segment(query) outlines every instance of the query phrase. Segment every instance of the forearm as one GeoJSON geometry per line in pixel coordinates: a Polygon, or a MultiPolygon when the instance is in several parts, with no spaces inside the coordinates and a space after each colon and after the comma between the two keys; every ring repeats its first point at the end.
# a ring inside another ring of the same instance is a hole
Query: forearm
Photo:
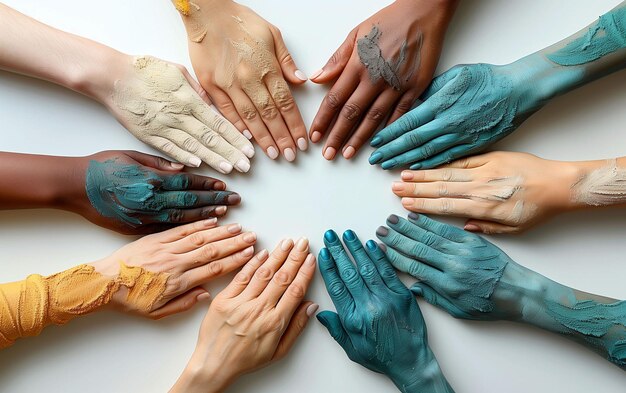
{"type": "Polygon", "coordinates": [[[95,98],[104,91],[111,88],[112,84],[105,79],[114,59],[125,55],[111,48],[87,39],[61,31],[39,22],[0,3],[0,69],[14,72],[46,80],[60,85],[89,96],[95,98]]]}
{"type": "Polygon", "coordinates": [[[426,347],[423,354],[419,354],[415,367],[411,370],[405,370],[393,375],[389,375],[390,378],[402,393],[454,393],[454,391],[447,381],[433,353],[430,348],[426,347]]]}
{"type": "Polygon", "coordinates": [[[73,201],[80,197],[80,193],[84,193],[84,175],[81,176],[81,158],[34,155],[0,152],[0,209],[51,208],[69,209],[73,201]]]}
{"type": "Polygon", "coordinates": [[[196,350],[191,359],[174,385],[168,393],[223,393],[230,384],[229,380],[225,379],[226,371],[219,366],[213,367],[206,364],[206,358],[212,356],[206,354],[201,350],[196,350]]]}

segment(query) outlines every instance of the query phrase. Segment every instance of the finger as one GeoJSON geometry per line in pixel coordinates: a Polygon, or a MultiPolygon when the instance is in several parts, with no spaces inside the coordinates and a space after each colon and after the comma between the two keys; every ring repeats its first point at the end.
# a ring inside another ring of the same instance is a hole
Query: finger
{"type": "Polygon", "coordinates": [[[283,295],[287,295],[285,292],[290,285],[294,280],[305,260],[309,252],[309,243],[307,238],[300,238],[297,242],[289,254],[286,261],[274,275],[272,279],[264,290],[260,296],[270,306],[275,306],[283,295]]]}
{"type": "Polygon", "coordinates": [[[348,159],[352,158],[357,151],[364,145],[383,121],[390,111],[391,106],[397,97],[397,92],[394,90],[386,90],[376,99],[363,117],[356,130],[346,143],[342,151],[344,158],[348,159]]]}
{"type": "Polygon", "coordinates": [[[444,120],[437,119],[417,129],[406,132],[390,142],[376,149],[371,155],[369,160],[370,164],[377,164],[397,157],[404,153],[420,147],[437,138],[446,134],[445,125],[444,120]]]}
{"type": "Polygon", "coordinates": [[[416,198],[406,197],[402,199],[402,206],[406,209],[413,212],[419,213],[458,217],[485,219],[490,210],[490,206],[486,205],[484,201],[478,201],[467,199],[459,199],[444,197],[435,199],[427,198],[416,198]]]}
{"type": "Polygon", "coordinates": [[[319,253],[319,269],[329,295],[336,308],[342,315],[346,315],[354,310],[355,306],[354,300],[349,292],[340,276],[336,265],[330,252],[327,248],[322,248],[319,253]]]}
{"type": "Polygon", "coordinates": [[[222,240],[205,245],[182,255],[182,259],[181,268],[188,270],[200,266],[222,259],[239,251],[243,250],[256,243],[256,234],[253,232],[248,232],[236,236],[232,238],[222,240]]]}
{"type": "Polygon", "coordinates": [[[339,79],[325,96],[311,125],[310,130],[310,138],[313,143],[318,143],[327,132],[333,120],[337,117],[338,113],[358,86],[360,81],[356,68],[343,73],[339,79]]]}
{"type": "Polygon", "coordinates": [[[138,152],[136,151],[126,150],[128,151],[123,151],[123,153],[137,162],[142,165],[152,168],[164,171],[171,172],[177,172],[183,169],[184,166],[178,163],[174,163],[161,157],[138,152]]]}
{"type": "Polygon", "coordinates": [[[403,283],[401,282],[389,261],[383,251],[374,240],[369,240],[366,244],[366,251],[376,267],[383,281],[388,288],[396,293],[401,294],[406,293],[407,289],[403,283]]]}
{"type": "Polygon", "coordinates": [[[394,108],[392,113],[388,120],[386,125],[389,126],[407,113],[412,109],[418,98],[414,91],[410,90],[412,91],[408,91],[401,96],[394,108]]]}
{"type": "Polygon", "coordinates": [[[433,284],[438,283],[442,280],[446,280],[444,274],[440,271],[427,264],[409,258],[389,247],[386,252],[390,262],[395,268],[412,276],[421,281],[425,281],[433,284]]]}
{"type": "Polygon", "coordinates": [[[266,261],[269,256],[269,252],[265,249],[255,255],[242,269],[233,279],[229,285],[220,293],[220,295],[229,298],[233,298],[241,294],[250,282],[257,269],[266,261]]]}
{"type": "Polygon", "coordinates": [[[199,301],[210,298],[210,295],[204,288],[198,287],[192,289],[181,295],[169,301],[161,307],[149,313],[149,317],[156,320],[189,310],[199,301]]]}
{"type": "Polygon", "coordinates": [[[438,76],[434,78],[430,85],[426,89],[420,98],[425,101],[443,88],[447,84],[451,81],[461,72],[462,66],[454,66],[449,70],[438,76]]]}
{"type": "Polygon", "coordinates": [[[437,167],[446,164],[448,164],[453,161],[464,156],[469,155],[479,150],[471,144],[463,144],[451,148],[430,158],[420,162],[411,165],[410,169],[414,170],[421,169],[428,169],[437,167]]]}
{"type": "Polygon", "coordinates": [[[410,239],[421,243],[429,247],[437,250],[446,254],[450,248],[455,246],[457,242],[453,242],[433,232],[427,230],[419,226],[415,225],[411,222],[392,213],[387,219],[387,224],[395,231],[410,239]]]}
{"type": "Polygon", "coordinates": [[[361,242],[352,230],[347,230],[343,235],[343,240],[353,258],[356,262],[359,274],[369,289],[373,292],[377,291],[380,292],[385,285],[374,263],[366,252],[361,242]]]}
{"type": "Polygon", "coordinates": [[[410,131],[415,130],[419,127],[423,126],[432,121],[435,117],[436,111],[432,104],[427,102],[424,102],[416,108],[404,115],[387,127],[382,130],[374,137],[370,143],[371,147],[380,147],[394,140],[410,131]]]}
{"type": "Polygon", "coordinates": [[[162,243],[168,243],[176,241],[184,238],[198,232],[209,229],[217,227],[217,218],[211,218],[207,219],[175,227],[176,228],[169,229],[161,233],[152,235],[150,236],[155,238],[162,243]]]}
{"type": "Polygon", "coordinates": [[[451,148],[452,147],[469,141],[472,138],[468,136],[463,136],[456,134],[447,134],[435,138],[418,147],[404,153],[398,155],[386,161],[382,162],[381,167],[385,170],[395,169],[396,168],[418,162],[434,156],[441,152],[451,148]]]}
{"type": "Polygon", "coordinates": [[[164,137],[156,136],[151,136],[146,139],[146,143],[170,157],[187,166],[198,168],[201,165],[202,161],[199,157],[184,150],[179,147],[172,141],[164,137]]]}
{"type": "Polygon", "coordinates": [[[322,311],[316,315],[319,322],[326,328],[333,339],[343,348],[346,353],[351,353],[352,349],[352,344],[346,331],[341,323],[339,315],[333,312],[327,311],[322,311]]]}
{"type": "Polygon", "coordinates": [[[403,181],[407,181],[420,183],[429,182],[469,182],[473,180],[472,173],[474,173],[469,170],[455,169],[446,167],[446,168],[426,170],[416,171],[407,170],[402,172],[401,177],[403,181]]]}
{"type": "Polygon", "coordinates": [[[472,319],[476,319],[474,317],[457,307],[445,297],[441,295],[427,284],[422,282],[416,282],[410,289],[413,294],[423,298],[430,304],[440,308],[447,312],[455,318],[472,319]]]}
{"type": "Polygon", "coordinates": [[[467,233],[457,227],[434,220],[424,215],[413,213],[409,213],[408,220],[413,224],[436,234],[442,237],[458,243],[463,243],[467,241],[467,233]]]}
{"type": "Polygon", "coordinates": [[[215,109],[223,116],[240,132],[249,140],[252,139],[252,135],[248,129],[247,126],[233,102],[228,94],[227,94],[218,87],[212,86],[209,92],[213,101],[214,101],[215,109]]]}
{"type": "Polygon", "coordinates": [[[207,207],[186,209],[177,208],[165,209],[159,211],[139,212],[134,215],[144,224],[167,224],[178,225],[193,222],[204,219],[223,216],[227,211],[227,206],[205,206],[207,207]]]}
{"type": "Polygon", "coordinates": [[[351,57],[354,50],[356,39],[357,29],[350,31],[345,41],[341,45],[333,54],[323,68],[312,75],[310,79],[315,83],[322,84],[327,83],[336,78],[342,73],[351,57]]]}
{"type": "Polygon", "coordinates": [[[191,75],[188,71],[187,68],[181,65],[176,65],[179,69],[191,87],[204,102],[208,105],[212,105],[212,102],[208,96],[207,92],[205,90],[191,75]]]}
{"type": "Polygon", "coordinates": [[[335,262],[338,272],[346,287],[350,292],[354,298],[359,298],[368,293],[369,292],[363,280],[357,271],[354,265],[348,256],[342,244],[334,231],[330,230],[324,234],[324,242],[327,248],[330,252],[335,262]]]}
{"type": "Polygon", "coordinates": [[[238,223],[234,223],[226,226],[217,226],[207,229],[194,232],[176,241],[172,246],[173,251],[179,254],[195,250],[202,246],[222,240],[231,238],[240,234],[242,230],[242,226],[238,223]]]}
{"type": "Polygon", "coordinates": [[[310,253],[305,260],[292,283],[291,283],[278,303],[276,309],[281,313],[287,315],[291,315],[297,307],[303,300],[304,297],[315,274],[316,258],[310,253]]]}
{"type": "Polygon", "coordinates": [[[279,244],[272,252],[264,263],[257,269],[248,285],[240,295],[243,299],[247,300],[257,298],[264,290],[270,281],[286,260],[295,243],[290,239],[284,239],[279,244]]]}
{"type": "Polygon", "coordinates": [[[283,358],[288,354],[299,337],[309,322],[311,316],[315,313],[319,306],[311,302],[305,302],[301,304],[293,315],[288,325],[279,342],[273,357],[273,360],[279,360],[283,358]]]}
{"type": "Polygon", "coordinates": [[[284,77],[288,81],[293,84],[302,84],[308,80],[304,73],[298,69],[292,57],[285,44],[280,30],[276,28],[269,29],[272,34],[276,56],[284,77]]]}
{"type": "Polygon", "coordinates": [[[186,209],[200,207],[216,205],[236,205],[241,201],[241,197],[236,193],[229,191],[167,191],[157,194],[154,198],[154,202],[159,206],[163,206],[166,208],[182,208],[186,209]]]}
{"type": "Polygon", "coordinates": [[[420,198],[440,198],[445,197],[449,198],[470,199],[473,197],[472,192],[476,190],[479,186],[472,182],[451,182],[440,181],[436,182],[417,183],[399,182],[395,182],[393,185],[393,193],[401,197],[420,198]]]}
{"type": "Polygon", "coordinates": [[[170,191],[189,190],[211,190],[222,191],[226,190],[226,184],[219,179],[188,173],[181,173],[173,175],[165,175],[162,185],[162,189],[170,191]]]}
{"type": "Polygon", "coordinates": [[[387,246],[392,249],[415,261],[418,261],[433,267],[443,272],[448,268],[449,260],[446,255],[420,242],[403,235],[395,230],[380,226],[376,232],[377,237],[387,246]]]}
{"type": "Polygon", "coordinates": [[[179,148],[184,151],[188,152],[196,157],[198,157],[214,169],[223,174],[227,174],[231,172],[233,168],[232,164],[228,162],[226,158],[210,150],[206,147],[197,139],[186,131],[175,129],[168,129],[163,134],[167,139],[175,144],[179,148]]]}
{"type": "Polygon", "coordinates": [[[323,150],[324,156],[327,160],[332,160],[337,152],[341,150],[341,148],[361,119],[365,111],[369,108],[376,97],[378,90],[373,89],[369,83],[367,84],[360,84],[341,109],[337,113],[337,120],[330,131],[323,150]]]}
{"type": "Polygon", "coordinates": [[[489,154],[484,154],[462,158],[454,161],[444,166],[444,168],[451,168],[468,169],[477,168],[482,166],[486,164],[491,160],[489,154]]]}
{"type": "MultiPolygon", "coordinates": [[[[272,78],[267,81],[267,87],[291,135],[292,139],[301,150],[306,150],[308,145],[305,125],[300,112],[286,82],[281,78],[272,78]]],[[[287,160],[291,162],[295,159],[295,152],[285,150],[284,155],[287,160]]]]}
{"type": "Polygon", "coordinates": [[[250,141],[232,124],[227,119],[212,108],[205,105],[195,105],[193,110],[193,114],[196,118],[199,121],[218,134],[227,142],[243,153],[248,158],[252,158],[254,155],[254,148],[250,141]]]}
{"type": "Polygon", "coordinates": [[[196,286],[203,285],[216,278],[229,273],[239,268],[248,262],[254,254],[254,246],[250,246],[241,251],[226,257],[187,271],[181,276],[181,280],[188,286],[196,286]]]}
{"type": "Polygon", "coordinates": [[[489,221],[477,220],[468,220],[464,226],[464,230],[471,232],[478,232],[489,235],[492,234],[516,234],[521,232],[521,228],[517,226],[511,226],[489,221]]]}

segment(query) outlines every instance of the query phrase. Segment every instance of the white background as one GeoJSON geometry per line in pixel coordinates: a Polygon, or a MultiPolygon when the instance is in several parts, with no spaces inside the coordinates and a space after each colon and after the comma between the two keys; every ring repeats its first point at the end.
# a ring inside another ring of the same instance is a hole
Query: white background
{"type": "MultiPolygon", "coordinates": [[[[82,317],[63,327],[49,327],[41,336],[21,341],[0,353],[0,392],[157,392],[169,389],[192,352],[204,307],[157,323],[108,312],[82,317]]],[[[244,204],[230,213],[226,222],[237,221],[259,234],[260,247],[271,247],[284,236],[308,236],[317,253],[324,229],[354,229],[365,241],[390,213],[404,214],[389,185],[398,175],[367,165],[368,147],[353,161],[325,162],[317,146],[292,164],[282,161],[272,162],[258,151],[249,175],[232,175],[224,180],[243,196],[244,204]]],[[[430,342],[452,386],[459,392],[624,392],[626,374],[596,354],[565,339],[528,327],[514,324],[459,321],[420,301],[429,329],[430,342]]],[[[84,97],[44,82],[0,72],[0,150],[61,155],[86,155],[106,149],[151,150],[134,139],[102,107],[84,97]]],[[[483,1],[463,1],[449,30],[438,73],[458,63],[487,62],[504,64],[551,44],[579,30],[620,1],[483,1]]],[[[581,212],[560,217],[522,236],[491,239],[520,263],[567,285],[624,300],[626,211],[615,209],[581,212]]],[[[626,154],[625,112],[626,74],[622,71],[553,101],[497,148],[531,152],[546,158],[572,160],[609,158],[626,154]]],[[[55,0],[12,1],[8,4],[49,24],[102,42],[129,54],[150,54],[189,66],[184,29],[174,8],[165,0],[101,1],[55,0]]],[[[78,216],[63,212],[45,210],[0,212],[1,281],[19,280],[31,273],[50,274],[106,255],[132,239],[98,228],[78,216]]],[[[231,392],[395,392],[395,388],[386,378],[351,363],[318,322],[313,320],[293,352],[281,363],[241,379],[231,392]]],[[[372,0],[310,1],[249,0],[243,2],[280,27],[299,66],[309,74],[320,68],[353,27],[389,2],[372,0]]],[[[310,124],[325,90],[310,83],[295,93],[306,123],[310,124]]],[[[333,308],[318,276],[309,295],[325,309],[333,308]]],[[[215,293],[224,281],[209,286],[215,293]]]]}

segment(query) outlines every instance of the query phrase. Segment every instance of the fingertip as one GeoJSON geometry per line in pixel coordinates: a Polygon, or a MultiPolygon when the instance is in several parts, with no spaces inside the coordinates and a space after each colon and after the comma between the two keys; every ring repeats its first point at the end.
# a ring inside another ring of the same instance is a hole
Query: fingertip
{"type": "Polygon", "coordinates": [[[331,229],[332,230],[328,230],[324,233],[324,237],[326,241],[331,242],[336,242],[338,239],[337,235],[335,231],[331,229]]]}
{"type": "Polygon", "coordinates": [[[469,232],[482,232],[481,228],[477,225],[469,222],[465,224],[464,229],[465,230],[469,232]]]}

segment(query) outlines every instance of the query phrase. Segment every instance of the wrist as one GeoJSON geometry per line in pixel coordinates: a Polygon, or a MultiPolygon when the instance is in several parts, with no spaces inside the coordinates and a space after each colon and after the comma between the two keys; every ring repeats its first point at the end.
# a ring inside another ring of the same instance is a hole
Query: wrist
{"type": "Polygon", "coordinates": [[[433,353],[430,348],[426,348],[424,354],[418,356],[419,359],[413,367],[390,377],[394,383],[402,393],[447,392],[453,392],[448,383],[433,353]]]}
{"type": "Polygon", "coordinates": [[[611,160],[600,160],[580,162],[575,163],[578,169],[578,174],[571,184],[569,197],[570,203],[572,209],[580,209],[592,207],[626,205],[626,186],[623,179],[626,178],[626,158],[622,158],[611,160]]]}
{"type": "Polygon", "coordinates": [[[93,99],[108,107],[112,96],[116,80],[125,73],[132,61],[132,57],[105,46],[98,45],[84,56],[81,66],[76,68],[72,73],[70,84],[67,87],[93,99]]]}
{"type": "Polygon", "coordinates": [[[197,359],[196,352],[194,354],[174,386],[169,393],[219,393],[224,392],[226,387],[231,383],[223,378],[224,374],[220,375],[219,367],[213,367],[197,359]]]}
{"type": "Polygon", "coordinates": [[[55,171],[53,183],[55,189],[53,206],[58,209],[70,211],[80,214],[90,205],[85,188],[85,172],[88,165],[89,156],[85,157],[64,157],[59,159],[62,160],[62,169],[55,171]]]}

